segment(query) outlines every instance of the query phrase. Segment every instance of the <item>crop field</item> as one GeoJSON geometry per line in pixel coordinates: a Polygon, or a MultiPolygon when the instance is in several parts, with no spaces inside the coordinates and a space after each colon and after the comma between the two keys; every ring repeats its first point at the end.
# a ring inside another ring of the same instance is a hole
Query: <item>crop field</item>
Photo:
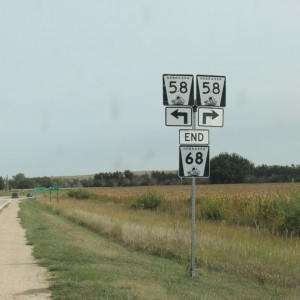
{"type": "MultiPolygon", "coordinates": [[[[296,298],[300,295],[300,240],[299,236],[300,216],[300,184],[251,184],[229,185],[198,185],[196,195],[196,262],[197,272],[200,276],[202,271],[216,270],[259,283],[269,289],[282,289],[288,291],[296,298]]],[[[57,199],[39,198],[39,202],[61,216],[90,230],[119,243],[131,249],[138,250],[173,260],[184,265],[189,271],[190,251],[190,227],[191,221],[190,204],[191,186],[156,186],[154,187],[92,188],[73,191],[72,197],[61,196],[57,199]]]]}

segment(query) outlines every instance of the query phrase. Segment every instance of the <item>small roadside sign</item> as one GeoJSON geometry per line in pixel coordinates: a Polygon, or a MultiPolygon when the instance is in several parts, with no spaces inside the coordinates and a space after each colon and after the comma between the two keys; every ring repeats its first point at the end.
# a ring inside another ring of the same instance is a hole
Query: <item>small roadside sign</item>
{"type": "Polygon", "coordinates": [[[179,131],[179,144],[182,145],[209,145],[209,130],[196,130],[182,129],[180,130],[179,131]]]}
{"type": "Polygon", "coordinates": [[[170,74],[163,74],[163,104],[167,105],[194,106],[194,75],[170,74]]]}
{"type": "Polygon", "coordinates": [[[192,108],[190,107],[185,107],[175,106],[177,107],[171,106],[173,107],[166,107],[165,110],[165,122],[166,126],[177,126],[188,127],[192,126],[192,108]]]}
{"type": "Polygon", "coordinates": [[[224,123],[224,109],[222,108],[202,107],[198,107],[198,124],[199,126],[210,127],[223,127],[224,123]]]}
{"type": "Polygon", "coordinates": [[[209,146],[179,146],[179,177],[209,177],[209,146]]]}
{"type": "Polygon", "coordinates": [[[197,106],[204,106],[225,107],[226,105],[226,76],[198,75],[197,76],[197,89],[196,87],[197,95],[197,106]]]}

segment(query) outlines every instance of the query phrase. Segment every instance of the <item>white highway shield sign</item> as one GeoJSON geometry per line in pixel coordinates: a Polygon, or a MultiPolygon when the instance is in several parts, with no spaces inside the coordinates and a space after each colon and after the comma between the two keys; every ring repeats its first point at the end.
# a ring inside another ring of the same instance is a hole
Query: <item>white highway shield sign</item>
{"type": "Polygon", "coordinates": [[[202,107],[198,107],[198,124],[199,126],[210,127],[223,127],[224,121],[224,109],[222,108],[202,107]]]}
{"type": "Polygon", "coordinates": [[[193,106],[194,104],[194,75],[181,75],[163,74],[163,105],[172,105],[193,106]]]}
{"type": "Polygon", "coordinates": [[[182,145],[209,145],[209,130],[194,130],[186,129],[183,129],[179,130],[179,144],[182,145]]]}
{"type": "Polygon", "coordinates": [[[209,146],[179,146],[179,177],[209,177],[209,146]]]}
{"type": "Polygon", "coordinates": [[[178,107],[171,106],[173,107],[166,107],[165,110],[165,122],[166,126],[192,126],[192,108],[190,107],[178,107]]]}
{"type": "Polygon", "coordinates": [[[205,106],[226,107],[226,76],[198,75],[197,76],[197,106],[205,106]]]}

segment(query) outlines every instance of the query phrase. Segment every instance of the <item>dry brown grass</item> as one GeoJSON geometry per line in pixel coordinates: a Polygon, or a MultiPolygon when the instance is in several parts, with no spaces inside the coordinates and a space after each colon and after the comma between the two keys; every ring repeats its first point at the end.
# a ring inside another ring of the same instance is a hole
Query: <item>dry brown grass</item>
{"type": "MultiPolygon", "coordinates": [[[[166,206],[174,208],[161,211],[131,210],[128,205],[133,197],[147,192],[149,188],[145,187],[123,188],[106,188],[88,189],[98,197],[94,200],[82,201],[65,198],[56,203],[55,201],[50,204],[47,199],[39,200],[50,205],[61,214],[69,219],[103,235],[110,237],[130,247],[177,260],[188,265],[190,253],[190,214],[188,200],[191,190],[190,186],[168,186],[151,188],[157,192],[164,195],[167,202],[166,206]]],[[[196,226],[197,246],[197,262],[198,268],[204,267],[222,270],[247,278],[257,280],[260,284],[278,286],[293,289],[298,292],[300,280],[300,257],[299,253],[300,241],[299,237],[289,237],[270,234],[248,226],[228,226],[225,221],[217,222],[211,222],[198,219],[196,226]]],[[[283,184],[265,185],[213,185],[197,187],[197,195],[222,195],[226,202],[233,198],[237,204],[244,197],[255,200],[255,196],[265,197],[267,201],[279,192],[288,198],[291,191],[291,184],[283,184]]],[[[292,187],[299,191],[300,185],[296,184],[292,187]]]]}

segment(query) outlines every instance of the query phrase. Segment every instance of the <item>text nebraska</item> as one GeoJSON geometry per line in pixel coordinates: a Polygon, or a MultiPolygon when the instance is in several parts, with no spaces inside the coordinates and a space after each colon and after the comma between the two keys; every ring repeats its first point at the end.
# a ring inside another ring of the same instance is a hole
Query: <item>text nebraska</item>
{"type": "Polygon", "coordinates": [[[169,80],[186,80],[190,79],[190,76],[167,76],[166,78],[169,80]]]}
{"type": "Polygon", "coordinates": [[[199,79],[204,80],[213,80],[217,81],[218,80],[222,80],[222,77],[206,77],[200,76],[199,79]]]}
{"type": "Polygon", "coordinates": [[[190,151],[190,150],[194,150],[201,151],[202,150],[203,151],[207,149],[208,148],[198,147],[183,147],[182,149],[190,151]]]}

